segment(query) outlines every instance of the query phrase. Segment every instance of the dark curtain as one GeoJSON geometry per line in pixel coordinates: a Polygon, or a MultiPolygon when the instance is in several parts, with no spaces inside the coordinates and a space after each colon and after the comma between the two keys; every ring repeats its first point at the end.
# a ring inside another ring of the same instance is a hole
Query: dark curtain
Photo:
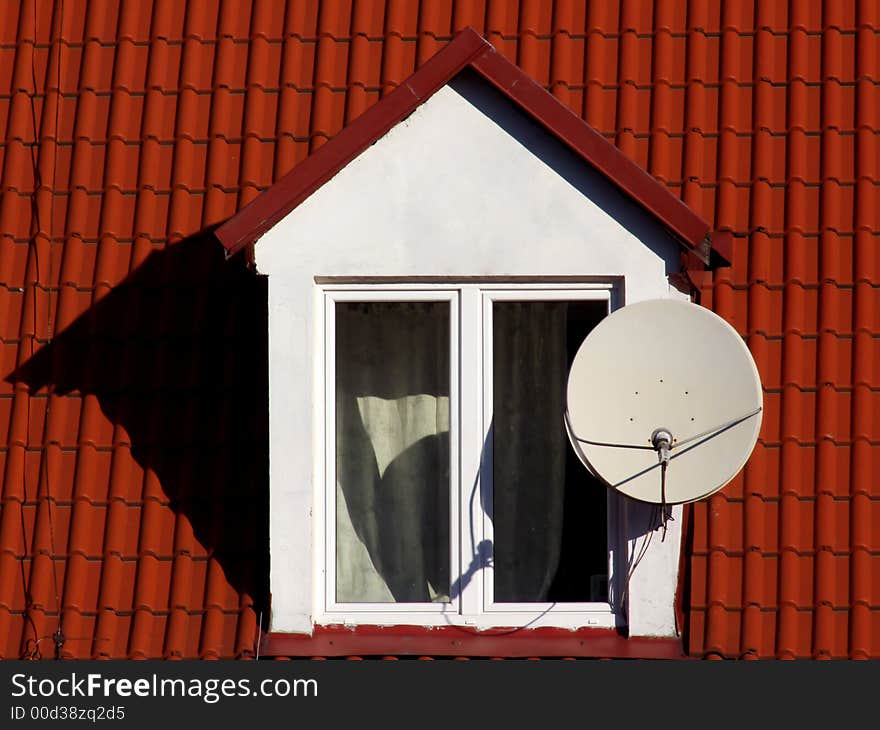
{"type": "Polygon", "coordinates": [[[493,317],[494,341],[493,388],[494,414],[492,446],[495,601],[500,602],[545,602],[559,565],[562,536],[567,444],[562,429],[567,371],[567,302],[495,302],[493,317]]]}

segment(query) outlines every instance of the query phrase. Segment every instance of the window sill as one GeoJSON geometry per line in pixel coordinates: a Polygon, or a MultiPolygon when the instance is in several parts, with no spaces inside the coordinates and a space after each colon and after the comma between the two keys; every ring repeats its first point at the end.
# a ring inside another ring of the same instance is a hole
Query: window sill
{"type": "Polygon", "coordinates": [[[574,630],[554,628],[477,630],[464,627],[449,626],[434,628],[415,626],[358,626],[328,625],[316,627],[312,635],[285,633],[268,633],[263,635],[260,654],[264,656],[315,657],[346,657],[350,656],[489,657],[518,658],[541,657],[637,658],[644,659],[686,659],[681,638],[628,637],[613,629],[589,628],[574,630]]]}

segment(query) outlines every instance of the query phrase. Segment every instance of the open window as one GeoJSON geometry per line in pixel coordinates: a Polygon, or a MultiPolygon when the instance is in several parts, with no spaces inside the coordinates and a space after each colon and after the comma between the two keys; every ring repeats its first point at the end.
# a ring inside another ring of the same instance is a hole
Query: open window
{"type": "Polygon", "coordinates": [[[611,308],[615,290],[610,282],[568,285],[463,283],[439,285],[331,285],[323,287],[324,464],[322,529],[319,538],[323,580],[316,607],[320,623],[472,624],[480,627],[536,625],[610,627],[624,623],[616,599],[621,590],[615,565],[624,549],[617,500],[581,466],[569,445],[563,422],[567,373],[580,342],[611,308]]]}

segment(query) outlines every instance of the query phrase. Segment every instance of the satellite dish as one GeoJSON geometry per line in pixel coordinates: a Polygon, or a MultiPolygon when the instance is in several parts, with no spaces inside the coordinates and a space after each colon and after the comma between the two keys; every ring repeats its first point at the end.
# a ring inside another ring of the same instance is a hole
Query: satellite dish
{"type": "Polygon", "coordinates": [[[743,468],[755,445],[761,424],[762,392],[758,371],[745,342],[729,324],[707,309],[687,302],[667,299],[640,302],[619,309],[600,322],[582,343],[573,361],[568,380],[566,424],[573,449],[589,470],[612,488],[639,501],[667,505],[685,503],[705,498],[721,489],[743,468]]]}

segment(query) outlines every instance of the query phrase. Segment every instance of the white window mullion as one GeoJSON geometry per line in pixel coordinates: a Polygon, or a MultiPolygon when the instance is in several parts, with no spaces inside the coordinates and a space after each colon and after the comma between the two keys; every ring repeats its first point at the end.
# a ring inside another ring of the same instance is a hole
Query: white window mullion
{"type": "MultiPolygon", "coordinates": [[[[482,335],[480,345],[483,366],[480,374],[481,402],[483,411],[481,419],[482,439],[481,489],[482,497],[476,501],[478,505],[491,504],[493,499],[492,451],[493,445],[492,433],[494,408],[493,395],[493,300],[492,293],[482,291],[480,299],[480,309],[477,315],[482,325],[482,335]]],[[[494,562],[490,563],[482,573],[482,592],[480,610],[481,614],[494,603],[494,562]]],[[[494,554],[494,531],[492,521],[484,510],[480,507],[480,518],[486,544],[492,546],[490,554],[494,554]]]]}
{"type": "Polygon", "coordinates": [[[450,478],[449,491],[450,506],[449,521],[449,562],[450,574],[449,578],[450,602],[447,610],[457,613],[461,613],[461,597],[455,593],[456,580],[461,570],[461,557],[458,543],[459,527],[461,523],[459,479],[457,477],[461,467],[461,409],[462,411],[460,352],[461,296],[457,292],[450,300],[450,346],[449,435],[449,474],[450,478]]]}
{"type": "Polygon", "coordinates": [[[483,539],[483,513],[480,502],[480,474],[483,445],[482,410],[482,351],[481,293],[476,286],[464,286],[460,291],[460,355],[459,360],[460,382],[460,435],[461,463],[459,492],[460,506],[460,565],[457,583],[460,588],[461,611],[464,616],[473,616],[479,613],[482,602],[483,579],[485,572],[480,562],[478,548],[483,539]]]}

